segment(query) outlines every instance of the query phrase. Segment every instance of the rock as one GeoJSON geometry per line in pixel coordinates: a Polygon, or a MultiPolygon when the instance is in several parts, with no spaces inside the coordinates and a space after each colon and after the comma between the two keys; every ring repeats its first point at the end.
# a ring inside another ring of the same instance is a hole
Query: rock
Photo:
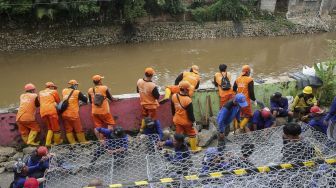
{"type": "Polygon", "coordinates": [[[0,163],[7,161],[8,158],[5,156],[0,156],[0,163]]]}
{"type": "Polygon", "coordinates": [[[287,123],[288,120],[287,117],[277,117],[276,120],[276,126],[281,126],[287,123]]]}
{"type": "Polygon", "coordinates": [[[1,167],[0,170],[0,174],[4,172],[5,171],[5,167],[1,167]]]}
{"type": "Polygon", "coordinates": [[[29,155],[37,148],[35,147],[27,147],[23,149],[23,155],[27,155],[28,154],[29,155]]]}
{"type": "Polygon", "coordinates": [[[13,157],[10,157],[10,160],[15,161],[17,161],[19,159],[23,159],[23,155],[24,156],[22,152],[20,152],[16,153],[13,157]]]}
{"type": "Polygon", "coordinates": [[[217,135],[217,131],[216,127],[213,122],[210,122],[209,125],[209,129],[202,129],[201,132],[198,133],[198,146],[203,147],[205,147],[209,145],[216,136],[217,135]]]}
{"type": "Polygon", "coordinates": [[[6,162],[4,165],[4,167],[7,171],[12,172],[13,172],[13,167],[16,162],[17,161],[8,161],[10,162],[6,162]]]}
{"type": "Polygon", "coordinates": [[[0,147],[0,156],[3,156],[10,157],[14,156],[16,152],[15,148],[9,147],[0,147]]]}

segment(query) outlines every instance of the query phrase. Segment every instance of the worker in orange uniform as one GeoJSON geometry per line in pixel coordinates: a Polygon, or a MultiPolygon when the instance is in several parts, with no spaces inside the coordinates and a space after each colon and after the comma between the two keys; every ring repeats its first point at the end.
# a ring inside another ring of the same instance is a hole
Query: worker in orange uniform
{"type": "Polygon", "coordinates": [[[35,92],[37,88],[32,84],[30,83],[25,85],[24,89],[25,93],[20,96],[20,104],[17,115],[16,116],[16,122],[18,126],[22,139],[23,140],[25,144],[32,145],[39,145],[39,143],[35,142],[35,140],[37,135],[40,131],[40,127],[36,120],[35,116],[36,112],[36,108],[40,106],[38,98],[38,96],[35,92]]]}
{"type": "Polygon", "coordinates": [[[47,82],[46,85],[46,89],[39,92],[40,108],[40,113],[43,121],[46,123],[48,130],[46,138],[46,142],[45,145],[47,146],[51,146],[52,139],[53,137],[54,145],[62,144],[61,133],[61,132],[58,120],[58,115],[56,107],[57,105],[60,101],[59,95],[57,91],[57,86],[52,82],[47,82]]]}
{"type": "Polygon", "coordinates": [[[154,69],[149,67],[145,69],[145,77],[137,81],[137,91],[140,95],[140,100],[142,111],[141,109],[142,113],[141,130],[145,128],[145,123],[144,118],[147,117],[151,117],[152,120],[157,120],[156,113],[157,109],[159,105],[158,100],[160,96],[158,89],[155,83],[152,82],[152,79],[155,73],[154,69]]]}
{"type": "Polygon", "coordinates": [[[239,125],[240,131],[244,131],[246,125],[249,121],[249,120],[252,116],[252,112],[251,99],[256,105],[256,100],[254,92],[254,82],[252,77],[250,77],[251,71],[251,67],[250,69],[249,65],[244,65],[242,68],[242,72],[241,74],[236,80],[233,87],[233,91],[237,93],[241,93],[245,95],[248,106],[241,109],[241,115],[243,118],[239,125]]]}
{"type": "MultiPolygon", "coordinates": [[[[100,128],[100,127],[112,129],[115,124],[115,121],[110,112],[110,109],[108,100],[113,101],[118,100],[113,98],[109,91],[108,87],[102,84],[102,79],[105,78],[99,75],[94,75],[92,78],[94,85],[94,87],[90,88],[88,92],[89,98],[89,100],[92,105],[92,116],[95,128],[100,128]]],[[[97,135],[96,134],[97,138],[103,139],[97,135]]]]}
{"type": "Polygon", "coordinates": [[[176,134],[186,134],[190,137],[189,138],[191,149],[193,152],[197,152],[201,150],[201,148],[197,146],[196,134],[197,134],[195,129],[193,126],[195,119],[193,111],[192,99],[189,95],[189,92],[192,87],[190,83],[187,81],[181,81],[179,84],[180,92],[176,94],[173,94],[172,99],[172,105],[173,121],[176,127],[176,134]]]}
{"type": "Polygon", "coordinates": [[[175,85],[169,86],[166,87],[165,91],[165,95],[163,99],[159,101],[161,102],[159,103],[163,103],[170,99],[171,95],[177,93],[179,93],[179,88],[178,86],[181,81],[188,81],[191,85],[191,87],[189,91],[189,95],[191,98],[193,94],[196,89],[198,89],[200,82],[199,68],[197,65],[193,65],[190,69],[190,71],[185,71],[178,75],[178,76],[175,81],[175,85]]]}
{"type": "Polygon", "coordinates": [[[219,72],[216,73],[214,77],[214,84],[217,88],[218,86],[218,91],[220,98],[220,108],[230,100],[234,98],[234,94],[231,83],[231,75],[230,73],[226,71],[227,67],[228,66],[224,64],[220,64],[219,67],[219,72]]]}
{"type": "Polygon", "coordinates": [[[75,80],[71,80],[68,82],[69,86],[69,87],[62,90],[63,101],[68,99],[68,106],[64,112],[62,114],[63,124],[65,128],[66,134],[67,139],[70,144],[74,144],[77,143],[75,138],[73,134],[73,132],[75,132],[77,139],[80,143],[84,143],[87,142],[83,131],[79,115],[79,100],[83,102],[83,103],[87,103],[87,97],[81,93],[78,89],[78,82],[75,80]]]}

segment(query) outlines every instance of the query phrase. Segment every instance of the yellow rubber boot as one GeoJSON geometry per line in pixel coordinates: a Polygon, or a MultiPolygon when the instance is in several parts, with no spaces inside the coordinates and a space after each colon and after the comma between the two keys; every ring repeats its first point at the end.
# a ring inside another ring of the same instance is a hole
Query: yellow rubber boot
{"type": "Polygon", "coordinates": [[[202,148],[197,146],[197,141],[196,137],[189,137],[189,141],[192,152],[196,153],[201,151],[202,149],[202,148]]]}
{"type": "MultiPolygon", "coordinates": [[[[70,144],[76,144],[77,143],[72,132],[68,133],[66,133],[66,137],[67,139],[70,144]]],[[[55,143],[57,142],[55,141],[54,141],[55,143]]]]}
{"type": "Polygon", "coordinates": [[[85,143],[83,144],[90,143],[86,140],[85,135],[82,131],[82,133],[76,133],[76,136],[78,140],[80,143],[85,143]]]}
{"type": "Polygon", "coordinates": [[[30,131],[27,142],[28,145],[32,145],[35,146],[39,145],[39,142],[35,142],[35,140],[37,136],[38,132],[36,131],[30,131]]]}
{"type": "Polygon", "coordinates": [[[59,133],[54,133],[54,139],[53,137],[54,143],[54,145],[58,145],[62,143],[63,141],[61,138],[61,134],[59,133]]]}
{"type": "Polygon", "coordinates": [[[246,125],[249,121],[249,118],[242,118],[244,119],[240,122],[239,127],[240,125],[240,129],[244,130],[246,125]]]}
{"type": "Polygon", "coordinates": [[[21,137],[24,143],[27,144],[28,138],[28,136],[26,135],[21,135],[21,137]]]}
{"type": "Polygon", "coordinates": [[[141,123],[140,132],[141,133],[143,133],[143,131],[145,127],[145,119],[142,119],[141,123]]]}
{"type": "Polygon", "coordinates": [[[237,132],[235,131],[239,129],[239,125],[237,120],[235,118],[234,123],[234,132],[237,132]]]}
{"type": "Polygon", "coordinates": [[[50,147],[51,145],[53,135],[53,131],[52,130],[48,130],[46,138],[45,146],[50,147]]]}

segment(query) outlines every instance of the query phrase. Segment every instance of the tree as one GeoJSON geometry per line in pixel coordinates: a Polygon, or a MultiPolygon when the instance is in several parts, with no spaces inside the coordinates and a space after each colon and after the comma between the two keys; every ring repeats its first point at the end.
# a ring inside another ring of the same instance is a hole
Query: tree
{"type": "Polygon", "coordinates": [[[134,23],[136,20],[136,18],[142,17],[146,15],[146,12],[144,8],[145,2],[145,0],[124,0],[123,9],[123,17],[126,23],[134,23]]]}

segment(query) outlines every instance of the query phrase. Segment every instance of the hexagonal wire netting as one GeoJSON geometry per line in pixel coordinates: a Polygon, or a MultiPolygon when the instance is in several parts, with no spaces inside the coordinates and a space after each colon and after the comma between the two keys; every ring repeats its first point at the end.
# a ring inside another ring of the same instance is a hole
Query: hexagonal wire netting
{"type": "Polygon", "coordinates": [[[80,187],[87,186],[90,180],[95,179],[102,180],[105,186],[126,187],[133,186],[156,187],[336,187],[336,169],[334,165],[336,161],[336,143],[329,140],[323,133],[316,131],[308,126],[303,124],[302,140],[284,144],[282,137],[282,127],[271,128],[238,135],[228,135],[226,147],[222,150],[215,148],[208,148],[197,154],[187,153],[179,153],[172,150],[157,148],[158,135],[128,137],[128,140],[122,139],[108,140],[104,142],[95,141],[88,144],[62,145],[52,147],[51,152],[55,154],[50,163],[50,168],[46,174],[46,182],[45,187],[80,187]]]}

